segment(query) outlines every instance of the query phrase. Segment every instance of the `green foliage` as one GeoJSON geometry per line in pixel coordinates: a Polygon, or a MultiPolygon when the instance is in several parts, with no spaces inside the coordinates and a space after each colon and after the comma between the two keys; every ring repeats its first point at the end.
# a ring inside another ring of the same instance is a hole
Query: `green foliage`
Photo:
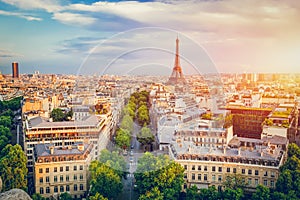
{"type": "Polygon", "coordinates": [[[270,189],[267,187],[262,185],[258,185],[256,188],[256,192],[252,195],[252,200],[270,200],[270,189]]]}
{"type": "Polygon", "coordinates": [[[117,131],[115,140],[117,145],[121,148],[125,149],[130,146],[130,142],[131,138],[130,133],[128,130],[124,129],[120,128],[122,129],[118,129],[117,131]]]}
{"type": "Polygon", "coordinates": [[[25,154],[20,145],[16,145],[12,146],[13,145],[9,144],[5,146],[5,148],[1,150],[0,169],[0,174],[2,179],[3,185],[3,186],[2,190],[5,191],[9,190],[13,188],[26,189],[27,187],[27,169],[26,165],[27,161],[27,158],[25,154]]]}
{"type": "Polygon", "coordinates": [[[109,167],[105,164],[101,162],[96,160],[97,161],[92,161],[89,170],[91,174],[91,182],[90,180],[91,188],[90,195],[95,197],[97,193],[101,194],[104,197],[108,199],[115,199],[122,190],[123,186],[121,180],[121,178],[115,170],[109,167]]]}
{"type": "Polygon", "coordinates": [[[46,198],[44,198],[41,194],[37,193],[36,193],[32,195],[32,199],[35,200],[46,200],[46,198]]]}
{"type": "Polygon", "coordinates": [[[145,194],[142,194],[139,198],[139,200],[154,200],[152,199],[158,200],[162,200],[164,199],[163,195],[160,191],[158,187],[156,187],[152,188],[149,192],[148,190],[145,194]]]}
{"type": "Polygon", "coordinates": [[[212,118],[212,113],[205,113],[201,115],[201,118],[207,120],[211,120],[212,118]]]}
{"type": "Polygon", "coordinates": [[[233,116],[230,114],[225,116],[224,126],[222,127],[227,128],[231,126],[232,126],[233,122],[232,118],[233,120],[233,116]]]}
{"type": "Polygon", "coordinates": [[[111,152],[106,149],[104,149],[103,151],[102,149],[99,159],[99,161],[114,169],[115,169],[119,176],[124,176],[126,175],[125,170],[126,172],[126,162],[124,158],[125,157],[120,156],[117,151],[115,151],[111,152]]]}
{"type": "Polygon", "coordinates": [[[0,116],[0,125],[2,125],[9,128],[10,130],[12,127],[12,121],[10,116],[0,116]]]}
{"type": "MultiPolygon", "coordinates": [[[[11,142],[12,134],[10,130],[8,129],[10,128],[5,127],[2,125],[0,125],[0,150],[2,150],[5,146],[11,142]]],[[[0,158],[1,160],[1,156],[0,158]]]]}
{"type": "Polygon", "coordinates": [[[286,200],[287,199],[300,199],[300,148],[295,144],[289,144],[288,149],[288,156],[287,160],[284,164],[280,169],[280,174],[276,183],[276,194],[270,195],[272,196],[276,195],[277,196],[281,196],[285,195],[286,200]]]}
{"type": "Polygon", "coordinates": [[[219,199],[219,197],[220,195],[215,186],[209,186],[208,189],[200,189],[199,199],[202,200],[215,200],[219,199]]]}
{"type": "Polygon", "coordinates": [[[124,129],[129,131],[130,132],[134,131],[133,130],[133,121],[132,117],[128,116],[130,115],[125,115],[122,120],[120,126],[121,129],[124,129]]]}
{"type": "Polygon", "coordinates": [[[71,195],[69,193],[65,192],[61,194],[60,193],[59,200],[72,200],[73,199],[71,195]]]}
{"type": "Polygon", "coordinates": [[[0,113],[4,112],[5,110],[9,110],[16,111],[21,108],[21,106],[20,102],[23,97],[17,97],[8,101],[0,101],[0,113]]]}
{"type": "Polygon", "coordinates": [[[200,197],[199,196],[198,188],[194,185],[192,186],[191,187],[186,189],[186,195],[187,199],[192,200],[196,200],[200,197]]]}
{"type": "Polygon", "coordinates": [[[240,174],[227,174],[225,179],[223,183],[223,187],[224,185],[225,189],[227,188],[231,189],[236,190],[239,188],[243,190],[247,185],[244,180],[242,175],[240,174]]]}
{"type": "Polygon", "coordinates": [[[263,125],[272,126],[273,124],[273,120],[271,119],[266,118],[263,123],[263,125]]]}
{"type": "Polygon", "coordinates": [[[282,127],[287,128],[289,128],[290,124],[289,124],[288,120],[284,120],[282,123],[282,127]]]}
{"type": "Polygon", "coordinates": [[[150,145],[153,141],[154,143],[154,136],[151,131],[150,128],[146,127],[143,127],[140,132],[141,133],[137,134],[137,140],[143,145],[150,145]]]}
{"type": "Polygon", "coordinates": [[[150,122],[149,111],[147,107],[148,106],[143,105],[139,107],[137,113],[137,118],[140,125],[143,125],[144,123],[149,124],[150,122]]]}
{"type": "Polygon", "coordinates": [[[57,108],[53,109],[50,115],[51,119],[52,117],[54,122],[59,121],[63,121],[65,119],[65,115],[61,109],[60,108],[57,108]]]}
{"type": "Polygon", "coordinates": [[[225,200],[239,200],[243,198],[244,197],[244,193],[242,189],[241,188],[237,188],[236,190],[230,188],[226,188],[222,193],[222,199],[225,200]]]}
{"type": "Polygon", "coordinates": [[[94,196],[90,196],[89,199],[90,200],[107,200],[109,199],[104,197],[99,193],[97,192],[94,196]]]}
{"type": "Polygon", "coordinates": [[[141,198],[146,199],[147,196],[158,195],[158,199],[161,199],[162,196],[164,200],[165,199],[178,199],[184,181],[183,178],[183,174],[184,170],[181,165],[170,160],[168,156],[160,156],[156,157],[149,153],[145,153],[138,161],[138,165],[137,170],[135,174],[138,193],[140,194],[141,198]]]}

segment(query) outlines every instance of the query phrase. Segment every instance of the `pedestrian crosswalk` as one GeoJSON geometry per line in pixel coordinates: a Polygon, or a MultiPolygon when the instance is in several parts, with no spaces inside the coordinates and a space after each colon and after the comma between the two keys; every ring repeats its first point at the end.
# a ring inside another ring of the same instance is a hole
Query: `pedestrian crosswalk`
{"type": "Polygon", "coordinates": [[[130,174],[132,173],[126,175],[128,176],[126,177],[130,178],[134,178],[134,174],[130,174]]]}
{"type": "Polygon", "coordinates": [[[137,162],[133,162],[129,164],[132,166],[136,166],[137,164],[137,162]]]}

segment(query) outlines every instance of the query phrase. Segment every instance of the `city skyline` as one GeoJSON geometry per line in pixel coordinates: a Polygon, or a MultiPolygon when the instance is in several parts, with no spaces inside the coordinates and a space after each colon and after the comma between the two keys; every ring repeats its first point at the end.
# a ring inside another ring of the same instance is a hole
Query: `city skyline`
{"type": "Polygon", "coordinates": [[[194,73],[189,68],[197,68],[196,73],[221,72],[274,72],[299,73],[298,64],[300,60],[297,55],[300,42],[298,38],[300,29],[297,25],[300,15],[300,3],[293,1],[280,2],[271,0],[255,1],[222,0],[218,1],[122,1],[81,1],[77,0],[63,1],[38,1],[32,0],[24,2],[20,0],[0,0],[0,19],[3,29],[0,34],[1,41],[0,56],[0,71],[5,74],[11,74],[11,63],[15,61],[19,63],[20,73],[32,73],[37,70],[43,73],[51,73],[74,74],[84,71],[101,74],[109,67],[109,73],[127,74],[133,69],[122,69],[134,63],[133,70],[138,69],[144,72],[161,69],[166,76],[172,72],[174,52],[174,42],[178,34],[181,41],[182,67],[185,74],[194,73]],[[157,67],[149,69],[149,65],[157,67]]]}

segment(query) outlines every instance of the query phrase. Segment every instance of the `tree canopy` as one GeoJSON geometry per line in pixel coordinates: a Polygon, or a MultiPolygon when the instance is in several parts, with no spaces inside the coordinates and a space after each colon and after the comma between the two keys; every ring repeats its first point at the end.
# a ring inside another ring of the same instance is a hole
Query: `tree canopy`
{"type": "Polygon", "coordinates": [[[92,160],[89,170],[91,174],[91,182],[90,180],[91,188],[90,195],[92,196],[96,196],[98,192],[100,194],[105,198],[110,199],[115,199],[122,190],[123,186],[121,180],[121,178],[117,172],[112,168],[101,162],[97,160],[93,161],[92,160]]]}
{"type": "Polygon", "coordinates": [[[28,171],[26,166],[27,162],[27,158],[25,154],[20,145],[16,145],[12,146],[13,145],[9,144],[5,146],[5,148],[1,150],[0,167],[0,174],[2,179],[3,185],[3,189],[1,190],[6,191],[15,188],[24,189],[24,191],[27,187],[27,171],[28,171]]]}
{"type": "Polygon", "coordinates": [[[137,136],[137,140],[143,145],[150,145],[153,141],[154,143],[154,136],[151,131],[151,129],[147,127],[143,127],[140,131],[139,135],[138,133],[137,136]]]}

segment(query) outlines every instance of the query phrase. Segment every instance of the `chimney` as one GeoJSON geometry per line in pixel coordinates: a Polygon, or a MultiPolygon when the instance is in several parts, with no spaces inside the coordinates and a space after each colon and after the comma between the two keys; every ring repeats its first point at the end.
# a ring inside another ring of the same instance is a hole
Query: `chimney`
{"type": "Polygon", "coordinates": [[[77,147],[79,151],[83,151],[84,149],[84,145],[82,144],[78,144],[78,146],[77,147]]]}
{"type": "Polygon", "coordinates": [[[50,146],[49,148],[50,150],[50,154],[53,155],[54,153],[54,146],[50,146]]]}

